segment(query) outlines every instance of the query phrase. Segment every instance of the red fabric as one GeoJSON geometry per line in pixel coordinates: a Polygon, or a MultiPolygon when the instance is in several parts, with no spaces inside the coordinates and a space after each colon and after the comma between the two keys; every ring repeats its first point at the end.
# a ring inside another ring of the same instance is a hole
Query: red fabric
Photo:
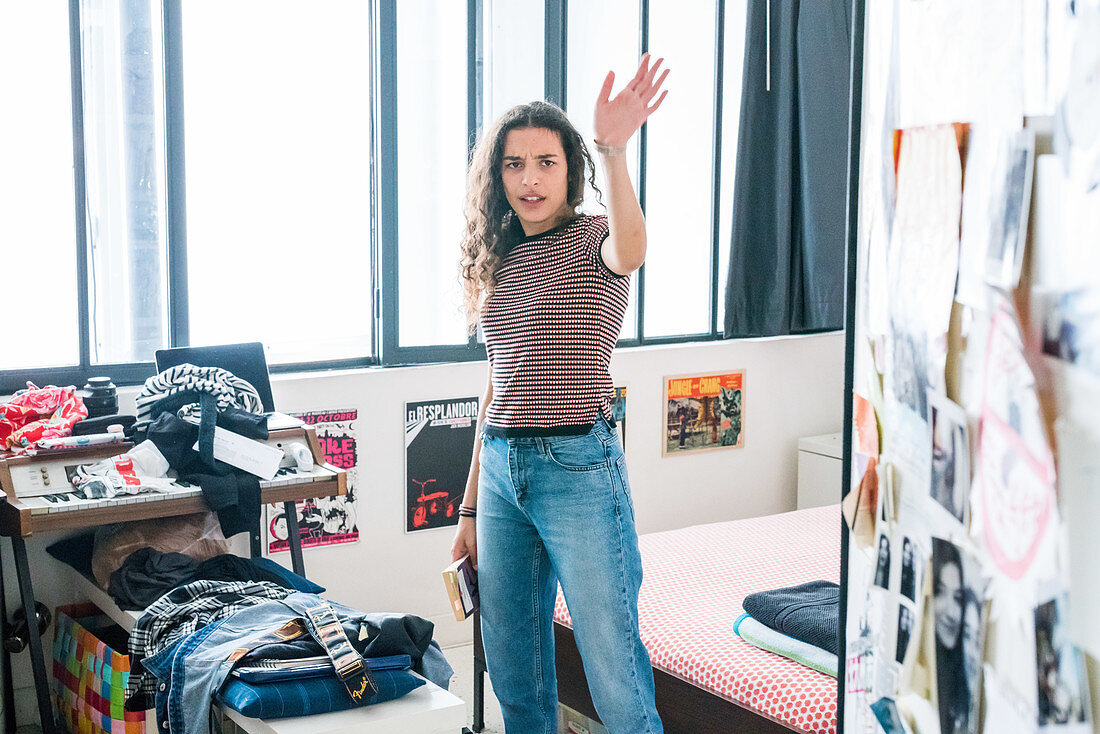
{"type": "Polygon", "coordinates": [[[22,449],[33,447],[40,439],[69,436],[74,424],[87,417],[88,412],[74,386],[61,387],[49,386],[41,389],[28,381],[28,389],[18,393],[8,402],[0,405],[0,449],[22,449]]]}
{"type": "MultiPolygon", "coordinates": [[[[802,732],[836,734],[837,680],[790,660],[750,645],[733,633],[733,622],[742,612],[742,600],[750,593],[822,579],[839,582],[840,518],[838,505],[752,519],[703,525],[641,536],[640,541],[644,575],[639,601],[641,636],[655,667],[802,732]]],[[[572,625],[560,589],[555,612],[556,621],[572,625]]]]}

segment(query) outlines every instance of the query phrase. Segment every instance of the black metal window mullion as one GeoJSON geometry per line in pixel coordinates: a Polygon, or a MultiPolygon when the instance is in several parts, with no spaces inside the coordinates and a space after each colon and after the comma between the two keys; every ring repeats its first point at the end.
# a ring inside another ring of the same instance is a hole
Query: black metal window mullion
{"type": "Polygon", "coordinates": [[[381,306],[376,326],[381,332],[379,359],[384,365],[395,361],[398,343],[397,322],[398,212],[397,189],[398,181],[397,140],[397,85],[396,0],[377,0],[377,52],[372,61],[378,66],[374,77],[379,87],[371,105],[378,125],[376,138],[378,161],[378,228],[375,234],[379,245],[379,257],[375,270],[379,291],[376,291],[376,303],[381,306]]]}
{"type": "Polygon", "coordinates": [[[546,0],[544,28],[545,37],[544,74],[544,98],[554,103],[563,109],[567,109],[567,51],[568,13],[567,0],[546,0]]]}
{"type": "Polygon", "coordinates": [[[78,316],[79,370],[87,370],[91,363],[91,329],[89,273],[86,179],[86,163],[84,134],[82,45],[80,0],[69,0],[69,24],[72,122],[73,132],[73,177],[74,185],[78,316]]]}
{"type": "MultiPolygon", "coordinates": [[[[646,182],[647,148],[648,126],[643,124],[639,132],[638,189],[638,198],[641,209],[644,215],[646,211],[646,182]]],[[[636,337],[639,344],[643,345],[647,343],[644,330],[645,296],[645,284],[646,266],[644,262],[637,272],[636,323],[636,337]]],[[[639,35],[640,55],[645,54],[649,48],[649,0],[640,0],[640,30],[639,35]]]]}
{"type": "MultiPolygon", "coordinates": [[[[484,37],[484,0],[468,0],[467,31],[467,139],[468,143],[467,162],[469,164],[477,139],[478,131],[483,126],[484,110],[484,60],[485,56],[484,37]]],[[[476,330],[473,334],[468,335],[467,348],[472,354],[477,354],[479,349],[476,330]]]]}
{"type": "Polygon", "coordinates": [[[712,223],[710,327],[711,334],[718,334],[718,307],[720,272],[720,255],[721,171],[724,77],[725,0],[716,0],[716,41],[714,98],[715,102],[713,124],[713,146],[712,187],[713,193],[711,205],[712,223]]]}
{"type": "Polygon", "coordinates": [[[166,182],[165,186],[168,246],[167,253],[169,328],[169,347],[190,345],[189,328],[189,306],[186,223],[185,153],[182,18],[181,0],[163,0],[163,26],[166,162],[166,182]]]}

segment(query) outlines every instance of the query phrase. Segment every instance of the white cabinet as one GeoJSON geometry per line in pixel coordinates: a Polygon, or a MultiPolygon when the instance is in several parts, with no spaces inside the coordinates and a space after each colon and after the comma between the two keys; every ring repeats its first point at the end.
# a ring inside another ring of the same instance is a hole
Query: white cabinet
{"type": "Polygon", "coordinates": [[[799,438],[797,498],[797,509],[823,506],[839,503],[841,499],[842,468],[842,433],[835,433],[799,438]]]}

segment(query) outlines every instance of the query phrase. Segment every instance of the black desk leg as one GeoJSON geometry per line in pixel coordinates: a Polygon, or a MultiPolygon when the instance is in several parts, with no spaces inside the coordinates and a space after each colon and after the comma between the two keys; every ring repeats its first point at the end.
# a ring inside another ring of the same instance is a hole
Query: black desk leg
{"type": "MultiPolygon", "coordinates": [[[[8,734],[14,734],[16,727],[14,705],[14,692],[12,679],[11,654],[5,649],[2,655],[0,665],[3,677],[3,690],[2,699],[3,703],[4,731],[8,734]]],[[[0,641],[7,640],[10,630],[7,614],[7,608],[2,564],[0,564],[0,641]]]]}
{"type": "Polygon", "coordinates": [[[300,533],[296,508],[296,502],[287,500],[284,504],[284,511],[288,536],[288,540],[292,563],[292,570],[300,576],[305,576],[300,533]]]}
{"type": "Polygon", "coordinates": [[[12,537],[13,552],[22,604],[27,615],[28,641],[35,687],[42,727],[44,734],[54,734],[59,731],[55,722],[46,670],[43,650],[35,612],[36,608],[25,544],[21,537],[12,537]]]}

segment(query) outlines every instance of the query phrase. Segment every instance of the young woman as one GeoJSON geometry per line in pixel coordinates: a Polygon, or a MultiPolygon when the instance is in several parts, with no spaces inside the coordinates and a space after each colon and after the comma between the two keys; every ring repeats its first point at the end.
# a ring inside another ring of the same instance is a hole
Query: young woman
{"type": "Polygon", "coordinates": [[[637,602],[642,575],[623,450],[611,424],[609,360],[620,330],[628,298],[629,274],[642,265],[646,250],[645,222],[628,175],[624,151],[629,139],[666,96],[653,101],[668,72],[657,75],[661,60],[650,66],[648,53],[630,83],[612,100],[613,72],[607,75],[595,106],[595,143],[606,172],[608,216],[579,215],[587,177],[595,188],[595,170],[585,143],[560,109],[542,101],[511,108],[488,130],[475,149],[469,169],[465,234],[461,262],[469,327],[481,322],[490,366],[470,472],[451,558],[470,554],[478,571],[482,632],[489,675],[509,734],[556,733],[557,703],[552,620],[558,582],[563,587],[595,707],[612,734],[638,734],[663,731],[654,703],[653,677],[648,655],[639,638],[637,602]]]}

